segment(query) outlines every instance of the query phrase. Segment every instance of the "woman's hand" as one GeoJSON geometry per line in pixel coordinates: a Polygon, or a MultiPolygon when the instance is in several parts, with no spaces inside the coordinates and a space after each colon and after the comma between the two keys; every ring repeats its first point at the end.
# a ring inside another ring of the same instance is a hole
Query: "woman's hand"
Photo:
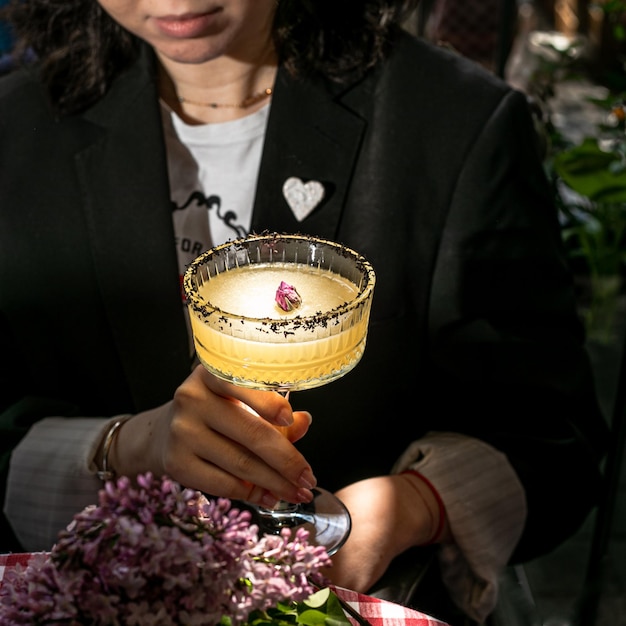
{"type": "Polygon", "coordinates": [[[313,496],[310,490],[317,484],[310,466],[292,443],[305,434],[312,419],[307,412],[293,412],[287,400],[278,393],[257,391],[235,386],[220,380],[199,365],[176,391],[173,401],[154,410],[138,414],[122,426],[110,455],[110,463],[117,473],[129,475],[150,471],[157,475],[166,474],[187,487],[200,490],[212,495],[244,500],[271,507],[280,499],[296,503],[310,501],[313,496]]]}
{"type": "MultiPolygon", "coordinates": [[[[423,545],[431,540],[439,527],[439,510],[436,498],[428,486],[415,476],[402,474],[370,478],[347,486],[336,493],[349,510],[352,518],[352,531],[346,542],[332,558],[333,565],[324,572],[336,585],[364,593],[381,577],[395,557],[412,546],[423,545]]],[[[443,540],[449,539],[449,532],[444,525],[443,540]]]]}

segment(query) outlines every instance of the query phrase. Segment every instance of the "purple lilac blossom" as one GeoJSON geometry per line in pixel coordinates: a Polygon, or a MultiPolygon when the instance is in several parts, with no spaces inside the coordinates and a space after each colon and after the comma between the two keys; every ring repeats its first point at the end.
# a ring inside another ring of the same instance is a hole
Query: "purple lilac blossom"
{"type": "Polygon", "coordinates": [[[25,569],[19,567],[7,573],[0,591],[0,623],[4,626],[66,624],[70,625],[135,626],[213,626],[225,620],[235,626],[245,624],[252,611],[265,611],[281,603],[302,601],[327,582],[319,570],[331,563],[324,548],[307,544],[308,531],[283,529],[280,535],[258,536],[258,527],[251,523],[249,512],[236,510],[227,499],[209,500],[199,492],[184,489],[168,478],[156,479],[147,474],[137,477],[138,487],[133,487],[129,479],[124,477],[106,483],[99,495],[99,505],[85,508],[60,535],[50,554],[36,554],[25,569]]]}

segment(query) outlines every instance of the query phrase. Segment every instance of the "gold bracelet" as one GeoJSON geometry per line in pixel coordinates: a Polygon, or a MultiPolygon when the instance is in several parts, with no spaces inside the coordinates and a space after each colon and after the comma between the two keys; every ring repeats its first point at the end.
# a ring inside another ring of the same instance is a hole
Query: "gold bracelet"
{"type": "Polygon", "coordinates": [[[130,419],[133,415],[126,415],[115,420],[111,425],[105,437],[102,449],[102,455],[101,468],[97,472],[98,478],[104,481],[108,481],[114,479],[116,475],[115,471],[109,467],[109,455],[112,445],[121,426],[130,419]]]}

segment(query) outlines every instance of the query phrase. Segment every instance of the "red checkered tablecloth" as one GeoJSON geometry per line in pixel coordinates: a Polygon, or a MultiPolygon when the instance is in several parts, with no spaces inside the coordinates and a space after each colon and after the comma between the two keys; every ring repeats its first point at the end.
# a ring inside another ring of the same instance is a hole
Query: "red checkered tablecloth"
{"type": "MultiPolygon", "coordinates": [[[[373,626],[448,626],[447,624],[420,612],[386,601],[368,596],[338,587],[334,587],[337,595],[354,609],[373,626]]],[[[0,554],[0,587],[6,572],[19,565],[26,568],[34,554],[30,553],[0,554]]],[[[353,623],[358,623],[350,618],[353,623]]]]}
{"type": "Polygon", "coordinates": [[[30,553],[17,553],[13,554],[0,554],[0,587],[6,571],[14,568],[18,565],[26,567],[34,554],[30,553]]]}
{"type": "MultiPolygon", "coordinates": [[[[373,626],[448,626],[446,623],[418,611],[400,605],[345,589],[337,587],[333,587],[339,597],[353,608],[373,626]]],[[[355,625],[357,622],[351,619],[355,625]]]]}

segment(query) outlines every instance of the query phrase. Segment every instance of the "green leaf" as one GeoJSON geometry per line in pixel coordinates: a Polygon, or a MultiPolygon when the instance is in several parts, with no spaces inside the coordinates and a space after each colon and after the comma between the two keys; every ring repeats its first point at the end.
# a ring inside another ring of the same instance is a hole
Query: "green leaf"
{"type": "Polygon", "coordinates": [[[351,624],[345,616],[339,617],[327,616],[325,622],[325,626],[344,626],[347,624],[351,624]]]}
{"type": "Polygon", "coordinates": [[[326,604],[326,611],[327,617],[326,622],[327,626],[344,626],[350,623],[345,613],[337,596],[333,593],[331,593],[326,604]]]}
{"type": "Polygon", "coordinates": [[[313,609],[309,609],[299,614],[298,619],[298,623],[307,626],[325,626],[327,617],[325,612],[319,610],[313,609]]]}
{"type": "Polygon", "coordinates": [[[328,600],[331,594],[331,590],[328,588],[324,588],[314,593],[302,602],[307,606],[313,608],[318,608],[323,606],[328,600]]]}
{"type": "Polygon", "coordinates": [[[586,139],[582,144],[556,155],[554,159],[554,168],[556,172],[571,189],[595,202],[616,203],[626,202],[626,170],[614,168],[618,171],[611,171],[612,164],[619,160],[614,154],[605,152],[600,149],[594,139],[586,139]]]}
{"type": "Polygon", "coordinates": [[[336,594],[326,587],[313,594],[298,605],[298,623],[304,626],[350,626],[350,622],[346,615],[336,594]]]}
{"type": "MultiPolygon", "coordinates": [[[[254,611],[248,617],[247,626],[351,626],[350,620],[346,616],[338,598],[330,589],[326,588],[318,591],[302,602],[296,603],[280,603],[264,611],[254,611]]],[[[230,626],[223,618],[221,626],[230,626]]]]}
{"type": "Polygon", "coordinates": [[[265,612],[257,610],[252,612],[248,617],[246,624],[249,626],[296,626],[297,622],[297,612],[295,604],[279,604],[275,607],[271,607],[265,612]]]}

